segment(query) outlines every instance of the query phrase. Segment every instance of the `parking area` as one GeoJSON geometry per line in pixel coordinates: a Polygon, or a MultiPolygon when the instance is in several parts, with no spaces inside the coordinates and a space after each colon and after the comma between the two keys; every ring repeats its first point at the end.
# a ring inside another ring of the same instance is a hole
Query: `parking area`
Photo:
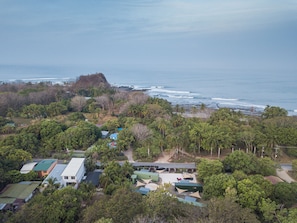
{"type": "MultiPolygon", "coordinates": [[[[161,180],[161,184],[163,185],[165,184],[169,184],[174,185],[174,183],[180,181],[180,180],[184,180],[184,177],[185,175],[181,173],[176,173],[162,172],[164,173],[160,173],[159,176],[161,180]]],[[[190,174],[191,178],[192,177],[193,178],[188,181],[195,183],[197,182],[195,174],[190,174]]],[[[188,174],[186,174],[188,175],[190,175],[188,174]]]]}

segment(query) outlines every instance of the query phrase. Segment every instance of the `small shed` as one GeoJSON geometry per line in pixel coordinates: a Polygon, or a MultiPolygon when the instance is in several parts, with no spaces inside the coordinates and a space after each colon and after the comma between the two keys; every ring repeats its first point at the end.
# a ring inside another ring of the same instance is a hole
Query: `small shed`
{"type": "Polygon", "coordinates": [[[136,191],[142,194],[143,195],[147,195],[150,191],[150,189],[143,187],[141,187],[136,191]]]}
{"type": "Polygon", "coordinates": [[[201,184],[197,183],[193,183],[188,181],[183,180],[175,183],[175,187],[177,190],[177,188],[189,191],[190,192],[195,192],[197,191],[202,192],[203,190],[203,186],[201,184]]]}

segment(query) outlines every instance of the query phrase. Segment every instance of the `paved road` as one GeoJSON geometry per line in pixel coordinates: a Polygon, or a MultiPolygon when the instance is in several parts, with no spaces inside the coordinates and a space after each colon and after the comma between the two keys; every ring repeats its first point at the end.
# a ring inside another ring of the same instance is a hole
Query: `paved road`
{"type": "Polygon", "coordinates": [[[284,163],[280,164],[281,168],[276,171],[278,177],[285,181],[285,182],[292,183],[290,182],[295,182],[295,180],[289,176],[288,171],[291,171],[292,169],[292,164],[288,163],[284,163]]]}
{"type": "Polygon", "coordinates": [[[280,165],[283,170],[291,171],[292,169],[292,164],[290,163],[281,163],[280,165]]]}

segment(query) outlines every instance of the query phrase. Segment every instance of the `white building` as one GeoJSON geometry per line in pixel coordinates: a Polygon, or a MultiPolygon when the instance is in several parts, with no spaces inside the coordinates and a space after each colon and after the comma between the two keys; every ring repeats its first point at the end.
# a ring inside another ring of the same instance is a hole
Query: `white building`
{"type": "Polygon", "coordinates": [[[21,174],[26,174],[30,172],[31,170],[32,172],[34,168],[37,164],[37,162],[32,162],[30,163],[24,164],[20,171],[21,174]]]}
{"type": "Polygon", "coordinates": [[[69,162],[67,166],[64,170],[61,175],[62,179],[62,184],[63,182],[64,186],[73,185],[76,189],[78,185],[82,180],[84,176],[85,172],[85,168],[84,164],[85,158],[72,158],[70,162],[69,162]]]}

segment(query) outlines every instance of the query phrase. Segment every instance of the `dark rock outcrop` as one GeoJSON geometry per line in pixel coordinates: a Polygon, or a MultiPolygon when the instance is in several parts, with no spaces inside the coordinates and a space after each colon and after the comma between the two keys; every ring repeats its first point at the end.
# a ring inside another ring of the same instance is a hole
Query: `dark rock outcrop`
{"type": "Polygon", "coordinates": [[[110,84],[107,81],[103,73],[96,73],[96,74],[84,75],[79,77],[76,82],[72,85],[73,89],[78,90],[82,89],[97,88],[110,88],[110,84]]]}

